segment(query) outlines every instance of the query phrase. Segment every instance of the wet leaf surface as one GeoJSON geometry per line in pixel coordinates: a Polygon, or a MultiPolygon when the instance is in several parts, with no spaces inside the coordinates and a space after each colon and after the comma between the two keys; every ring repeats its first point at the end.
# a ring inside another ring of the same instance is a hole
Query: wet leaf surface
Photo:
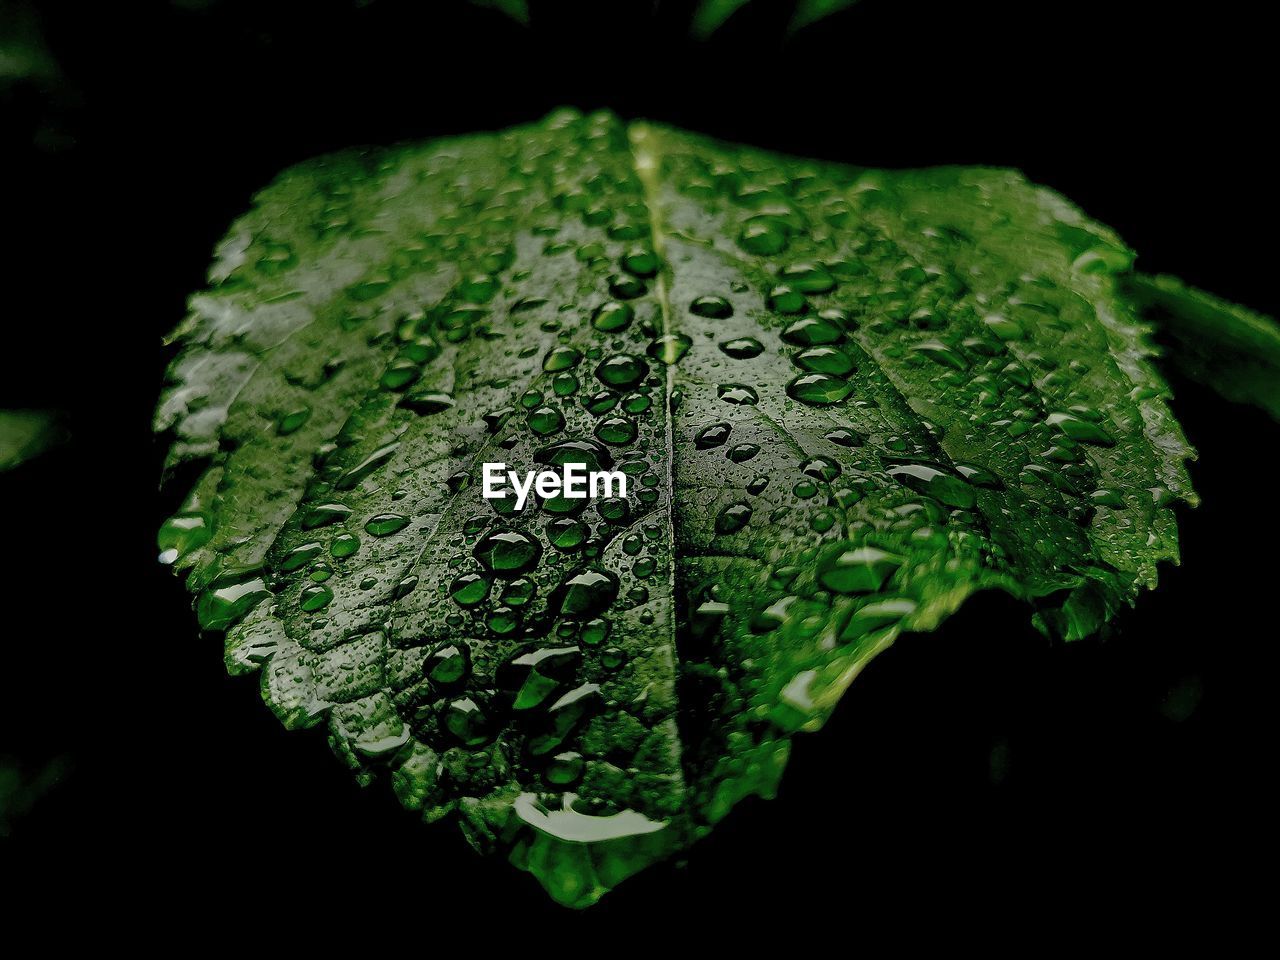
{"type": "Polygon", "coordinates": [[[535,126],[411,147],[329,156],[285,171],[222,242],[207,291],[194,295],[156,423],[172,440],[169,465],[207,464],[182,511],[160,531],[162,558],[186,574],[203,627],[225,631],[228,670],[260,673],[264,699],[288,727],[326,726],[334,750],[363,783],[385,774],[402,802],[429,821],[454,817],[477,848],[505,853],[565,904],[587,905],[629,875],[701,837],[747,795],[773,795],[794,732],[819,729],[859,670],[904,631],[930,631],[977,590],[998,588],[1026,601],[1040,630],[1067,641],[1092,634],[1178,556],[1172,504],[1193,498],[1183,464],[1190,453],[1149,360],[1148,329],[1120,281],[1132,258],[1119,239],[1055,195],[1005,170],[872,171],[782,157],[659,127],[562,112],[535,126]],[[626,472],[629,495],[585,502],[552,496],[520,512],[481,495],[481,464],[500,461],[520,471],[572,462],[626,472]]]}

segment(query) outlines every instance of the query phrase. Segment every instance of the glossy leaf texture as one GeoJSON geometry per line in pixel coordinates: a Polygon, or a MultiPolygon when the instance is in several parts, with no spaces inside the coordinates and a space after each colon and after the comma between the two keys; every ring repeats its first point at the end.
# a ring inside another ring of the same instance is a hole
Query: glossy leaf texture
{"type": "Polygon", "coordinates": [[[171,440],[170,466],[205,466],[183,509],[160,532],[161,558],[186,574],[203,628],[225,631],[226,666],[234,673],[260,672],[264,699],[288,727],[326,726],[335,752],[364,783],[381,775],[424,820],[457,819],[475,847],[509,856],[563,903],[583,907],[635,871],[690,845],[747,796],[773,794],[794,732],[819,728],[857,673],[902,632],[932,630],[977,590],[999,588],[1027,601],[1040,629],[1066,641],[1091,634],[1177,556],[1173,502],[1192,499],[1183,461],[1190,453],[1149,360],[1148,331],[1118,281],[1132,257],[1113,233],[1012,171],[960,168],[887,173],[790,158],[608,116],[559,112],[538,125],[422,145],[328,156],[285,171],[231,230],[183,326],[156,422],[171,440]],[[626,498],[542,499],[521,513],[480,493],[483,462],[524,470],[572,462],[623,470],[632,481],[626,498]]]}

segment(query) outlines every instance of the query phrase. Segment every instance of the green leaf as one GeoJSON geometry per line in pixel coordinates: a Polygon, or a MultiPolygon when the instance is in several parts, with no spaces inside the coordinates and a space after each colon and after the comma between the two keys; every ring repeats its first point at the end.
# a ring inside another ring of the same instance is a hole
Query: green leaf
{"type": "Polygon", "coordinates": [[[59,414],[51,411],[31,410],[0,410],[0,471],[8,470],[38,456],[65,439],[65,432],[60,424],[59,414]]]}
{"type": "Polygon", "coordinates": [[[700,0],[694,10],[690,26],[690,34],[699,39],[707,39],[726,23],[730,17],[749,2],[749,0],[700,0]]]}
{"type": "Polygon", "coordinates": [[[1149,360],[1148,330],[1116,280],[1133,256],[1111,232],[1012,171],[961,168],[889,173],[793,159],[649,125],[561,112],[534,126],[416,146],[325,157],[286,171],[233,227],[175,339],[181,345],[156,420],[172,439],[170,463],[208,462],[183,509],[160,531],[161,558],[186,571],[203,627],[226,631],[226,664],[234,674],[260,670],[263,698],[288,727],[326,726],[334,750],[363,783],[385,774],[403,804],[429,820],[456,818],[475,847],[507,854],[565,904],[585,906],[632,873],[702,837],[744,797],[773,795],[794,732],[819,729],[857,673],[903,631],[931,631],[977,590],[998,588],[1027,601],[1039,628],[1067,641],[1088,635],[1156,579],[1157,563],[1177,557],[1173,501],[1193,499],[1183,464],[1189,452],[1149,360]],[[523,512],[481,495],[481,463],[502,461],[517,471],[574,461],[617,468],[632,478],[626,499],[546,500],[523,512]]]}
{"type": "Polygon", "coordinates": [[[1130,295],[1171,344],[1170,360],[1184,375],[1213,389],[1230,401],[1256,405],[1280,422],[1280,328],[1273,319],[1187,286],[1172,277],[1135,274],[1126,279],[1130,295]]]}
{"type": "Polygon", "coordinates": [[[788,33],[794,33],[829,16],[839,12],[852,6],[857,0],[799,0],[792,18],[788,27],[788,33]]]}
{"type": "Polygon", "coordinates": [[[527,26],[529,22],[529,6],[527,0],[471,0],[476,6],[491,8],[505,14],[518,22],[527,26]]]}

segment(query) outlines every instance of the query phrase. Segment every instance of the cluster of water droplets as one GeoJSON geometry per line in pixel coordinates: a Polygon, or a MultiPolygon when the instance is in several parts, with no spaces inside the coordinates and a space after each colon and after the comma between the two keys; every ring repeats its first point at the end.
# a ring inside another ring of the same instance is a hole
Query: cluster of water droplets
{"type": "Polygon", "coordinates": [[[191,331],[160,414],[181,457],[208,456],[213,464],[159,536],[163,560],[189,570],[202,626],[225,630],[231,670],[263,669],[266,699],[289,726],[328,722],[335,749],[362,779],[385,770],[405,803],[432,818],[457,810],[479,844],[506,843],[513,796],[535,796],[541,832],[558,816],[601,838],[611,817],[638,813],[641,835],[678,816],[712,824],[745,794],[769,794],[785,760],[787,732],[819,725],[858,670],[903,629],[930,629],[973,590],[996,585],[1025,595],[1086,591],[1050,628],[1072,636],[1133,591],[1166,527],[1151,513],[1178,490],[1178,477],[1153,465],[1144,445],[1152,393],[1136,353],[1114,356],[1133,330],[1096,305],[1123,253],[1088,230],[1035,213],[1010,226],[999,212],[1030,201],[997,174],[880,175],[791,161],[651,128],[628,132],[612,117],[561,114],[534,129],[321,162],[265,193],[256,227],[232,231],[213,273],[217,286],[194,301],[191,331]],[[523,472],[577,464],[627,475],[627,495],[485,500],[480,467],[489,461],[523,472]],[[1124,376],[1138,385],[1126,396],[1109,387],[1124,376]]]}

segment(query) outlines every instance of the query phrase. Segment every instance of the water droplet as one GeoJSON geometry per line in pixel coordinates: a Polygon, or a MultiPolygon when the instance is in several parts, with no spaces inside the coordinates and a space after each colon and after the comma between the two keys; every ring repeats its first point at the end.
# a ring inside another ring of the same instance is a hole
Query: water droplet
{"type": "Polygon", "coordinates": [[[1060,431],[1072,440],[1108,447],[1114,446],[1115,442],[1108,432],[1098,424],[1072,413],[1057,412],[1049,415],[1046,419],[1048,425],[1060,431]]]}
{"type": "Polygon", "coordinates": [[[837,553],[820,569],[819,581],[826,588],[842,594],[870,593],[878,591],[889,576],[903,564],[904,558],[875,547],[864,546],[859,548],[844,549],[837,553]]]}
{"type": "Polygon", "coordinates": [[[837,428],[825,434],[825,439],[839,446],[846,447],[856,447],[861,446],[864,442],[864,438],[860,435],[853,431],[841,428],[837,428]]]}
{"type": "Polygon", "coordinates": [[[330,547],[330,553],[332,557],[340,559],[350,556],[357,552],[360,546],[360,539],[353,534],[343,533],[334,538],[330,547]]]}
{"type": "Polygon", "coordinates": [[[796,346],[818,346],[838,343],[845,338],[844,331],[838,326],[820,316],[818,317],[807,317],[793,322],[781,334],[783,340],[796,346]]]}
{"type": "Polygon", "coordinates": [[[619,586],[617,578],[607,571],[591,568],[587,568],[577,572],[564,582],[559,591],[559,615],[572,619],[592,619],[609,607],[617,597],[619,586]]]}
{"type": "Polygon", "coordinates": [[[721,342],[718,347],[727,355],[736,359],[749,359],[758,356],[764,349],[760,341],[752,337],[744,337],[721,342]]]}
{"type": "Polygon", "coordinates": [[[305,586],[300,593],[299,601],[300,607],[304,612],[315,612],[324,608],[332,601],[334,594],[330,588],[317,584],[305,586]]]}
{"type": "Polygon", "coordinates": [[[469,303],[480,304],[489,302],[500,288],[500,284],[496,278],[481,273],[472,275],[459,285],[458,294],[461,299],[469,303]]]}
{"type": "Polygon", "coordinates": [[[563,441],[541,449],[535,453],[535,462],[562,468],[566,463],[583,464],[588,471],[606,469],[612,466],[614,459],[606,447],[594,441],[581,439],[563,441]]]}
{"type": "Polygon", "coordinates": [[[403,515],[391,513],[383,513],[371,517],[366,523],[364,528],[371,536],[380,537],[388,536],[397,532],[409,524],[409,518],[403,515]]]}
{"type": "Polygon", "coordinates": [[[1014,341],[1022,339],[1025,335],[1025,331],[1021,324],[1000,314],[989,314],[983,318],[983,322],[988,330],[1001,340],[1014,341]]]}
{"type": "Polygon", "coordinates": [[[511,607],[523,607],[530,603],[536,594],[536,585],[533,580],[526,577],[521,577],[507,583],[502,592],[501,599],[504,604],[511,607]]]}
{"type": "Polygon", "coordinates": [[[977,464],[958,462],[955,465],[957,472],[969,482],[977,486],[995,489],[1001,488],[1003,484],[999,477],[991,471],[977,464]]]}
{"type": "Polygon", "coordinates": [[[596,505],[596,511],[605,520],[616,525],[625,525],[630,519],[630,507],[627,500],[621,497],[609,497],[598,501],[596,505]]]}
{"type": "Polygon", "coordinates": [[[637,427],[632,420],[622,417],[609,417],[599,423],[595,431],[595,436],[604,443],[612,445],[625,445],[634,441],[637,435],[637,427]]]}
{"type": "Polygon", "coordinates": [[[472,554],[489,570],[504,577],[513,577],[530,569],[536,564],[542,553],[541,544],[534,538],[521,532],[512,530],[498,530],[487,535],[479,541],[472,554]]]}
{"type": "Polygon", "coordinates": [[[804,262],[785,266],[779,273],[779,278],[795,290],[804,293],[828,293],[836,287],[836,281],[827,268],[819,263],[804,262]]]}
{"type": "Polygon", "coordinates": [[[279,565],[280,572],[290,572],[301,568],[307,565],[321,555],[324,546],[319,542],[311,542],[299,546],[291,550],[284,556],[279,565]]]}
{"type": "Polygon", "coordinates": [[[599,647],[608,637],[611,629],[608,621],[603,619],[594,619],[583,625],[580,637],[583,644],[593,647],[599,647]]]}
{"type": "Polygon", "coordinates": [[[647,291],[647,286],[643,281],[637,278],[618,274],[613,274],[608,279],[610,295],[619,300],[626,300],[635,299],[644,295],[647,291]]]}
{"type": "Polygon", "coordinates": [[[561,550],[573,550],[579,548],[586,540],[590,534],[590,528],[585,522],[567,517],[561,517],[550,522],[546,528],[548,538],[552,545],[561,550]]]}
{"type": "Polygon", "coordinates": [[[531,431],[540,436],[548,436],[557,432],[564,427],[564,418],[560,411],[552,407],[544,406],[531,412],[526,420],[531,431]]]}
{"type": "Polygon", "coordinates": [[[689,350],[692,344],[692,339],[686,334],[664,334],[650,343],[647,349],[648,355],[666,365],[671,365],[679,362],[689,350]]]}
{"type": "Polygon", "coordinates": [[[289,435],[303,426],[311,416],[311,409],[307,407],[301,407],[282,416],[277,423],[277,433],[282,436],[289,435]]]}
{"type": "Polygon", "coordinates": [[[951,346],[938,340],[928,340],[914,344],[911,348],[914,352],[927,357],[937,363],[958,370],[968,370],[969,362],[951,346]]]}
{"type": "Polygon", "coordinates": [[[905,464],[889,468],[887,472],[890,476],[912,489],[952,507],[964,509],[974,506],[976,500],[974,491],[970,485],[960,478],[933,467],[923,464],[905,464]]]}
{"type": "Polygon", "coordinates": [[[844,400],[852,393],[853,387],[848,381],[822,373],[809,373],[793,379],[787,388],[788,395],[797,400],[808,405],[817,406],[833,405],[844,400]]]}
{"type": "Polygon", "coordinates": [[[740,502],[728,505],[721,510],[717,516],[715,523],[716,533],[720,535],[728,535],[739,531],[749,523],[753,513],[753,509],[749,504],[740,502]]]}
{"type": "Polygon", "coordinates": [[[392,391],[404,390],[418,380],[421,374],[421,369],[419,365],[410,359],[393,360],[384,371],[380,379],[380,383],[383,388],[392,391]]]}
{"type": "Polygon", "coordinates": [[[450,586],[449,595],[458,605],[467,608],[475,606],[484,601],[489,596],[490,584],[488,580],[476,573],[466,573],[456,578],[450,586]]]}
{"type": "Polygon", "coordinates": [[[723,384],[718,386],[717,393],[720,400],[733,405],[754,405],[758,403],[758,395],[752,387],[742,384],[723,384]]]}
{"type": "Polygon", "coordinates": [[[424,672],[433,684],[443,687],[454,687],[465,681],[470,672],[470,650],[465,644],[447,644],[432,652],[425,660],[423,666],[424,672]]]}
{"type": "Polygon", "coordinates": [[[695,435],[695,445],[697,449],[704,450],[720,446],[727,441],[732,429],[731,425],[726,422],[718,422],[705,427],[695,435]]]}
{"type": "Polygon", "coordinates": [[[581,352],[571,347],[565,346],[558,346],[549,351],[543,362],[543,369],[548,372],[556,372],[568,370],[576,366],[582,358],[581,352]]]}
{"type": "Polygon", "coordinates": [[[647,249],[637,248],[626,253],[621,260],[623,270],[638,277],[647,278],[654,276],[659,270],[659,261],[655,253],[647,249]]]}
{"type": "Polygon", "coordinates": [[[795,363],[803,369],[838,376],[844,376],[854,371],[854,364],[847,354],[837,348],[828,346],[810,347],[793,357],[795,363]]]}
{"type": "Polygon", "coordinates": [[[579,388],[579,382],[577,377],[573,373],[567,372],[561,372],[554,377],[552,383],[552,388],[555,395],[559,397],[567,397],[573,395],[579,388]]]}
{"type": "Polygon", "coordinates": [[[219,576],[200,596],[196,605],[197,620],[202,628],[208,630],[223,630],[240,619],[262,601],[271,596],[262,577],[251,571],[227,571],[219,576]]]}
{"type": "Polygon", "coordinates": [[[615,392],[603,390],[582,401],[583,407],[592,414],[598,416],[608,412],[618,405],[619,399],[615,392]]]}
{"type": "Polygon", "coordinates": [[[807,302],[802,292],[789,285],[782,284],[772,288],[767,298],[767,304],[770,309],[785,315],[792,315],[804,312],[807,308],[807,302]]]}
{"type": "Polygon", "coordinates": [[[160,550],[160,562],[167,564],[173,563],[208,541],[212,533],[204,515],[197,513],[179,513],[166,520],[157,533],[157,545],[160,550]]]}
{"type": "Polygon", "coordinates": [[[398,441],[379,448],[367,456],[363,461],[344,472],[334,484],[336,490],[348,490],[353,488],[369,475],[386,463],[398,450],[400,445],[398,441]]]}
{"type": "Polygon", "coordinates": [[[449,409],[454,406],[455,402],[453,397],[446,392],[434,391],[411,392],[401,399],[400,405],[418,414],[427,415],[439,413],[449,409]]]}
{"type": "Polygon", "coordinates": [[[841,633],[841,639],[847,642],[900,621],[916,611],[917,605],[915,601],[909,598],[889,598],[869,602],[855,611],[841,633]]]}
{"type": "Polygon", "coordinates": [[[574,752],[563,752],[555,756],[548,764],[545,774],[546,781],[552,786],[563,787],[570,786],[577,783],[581,779],[585,762],[581,754],[574,752]]]}
{"type": "Polygon", "coordinates": [[[492,737],[489,719],[479,705],[470,698],[462,698],[452,702],[445,711],[444,720],[445,728],[465,746],[474,748],[486,744],[492,737]]]}
{"type": "Polygon", "coordinates": [[[696,315],[707,318],[716,319],[725,319],[733,315],[733,308],[730,302],[724,297],[713,295],[705,295],[695,298],[690,305],[690,311],[696,315]]]}
{"type": "Polygon", "coordinates": [[[485,620],[485,624],[492,633],[498,636],[506,636],[517,630],[521,623],[519,613],[514,609],[508,606],[499,606],[490,611],[485,620]]]}
{"type": "Polygon", "coordinates": [[[830,483],[841,475],[841,466],[829,457],[819,456],[809,460],[802,465],[801,471],[807,476],[830,483]]]}
{"type": "Polygon", "coordinates": [[[631,388],[638,384],[647,374],[649,370],[648,364],[643,360],[630,354],[617,354],[602,361],[595,370],[596,377],[606,385],[618,389],[631,388]]]}
{"type": "Polygon", "coordinates": [[[340,522],[346,519],[352,512],[350,508],[340,503],[327,503],[311,508],[304,517],[302,523],[303,529],[312,529],[340,522]]]}
{"type": "Polygon", "coordinates": [[[775,224],[767,220],[753,220],[744,225],[738,237],[738,243],[747,252],[762,256],[771,256],[782,252],[787,244],[787,237],[784,231],[775,224]]]}
{"type": "Polygon", "coordinates": [[[1100,488],[1093,491],[1089,499],[1095,504],[1099,506],[1104,506],[1113,509],[1123,509],[1126,505],[1123,496],[1116,490],[1104,488],[1100,488]]]}
{"type": "Polygon", "coordinates": [[[639,414],[644,412],[649,409],[652,404],[651,397],[643,393],[632,393],[623,398],[622,406],[625,411],[632,414],[639,414]]]}
{"type": "Polygon", "coordinates": [[[596,308],[592,316],[592,324],[598,331],[611,332],[625,329],[632,321],[634,317],[634,309],[628,304],[616,301],[609,301],[596,308]]]}

